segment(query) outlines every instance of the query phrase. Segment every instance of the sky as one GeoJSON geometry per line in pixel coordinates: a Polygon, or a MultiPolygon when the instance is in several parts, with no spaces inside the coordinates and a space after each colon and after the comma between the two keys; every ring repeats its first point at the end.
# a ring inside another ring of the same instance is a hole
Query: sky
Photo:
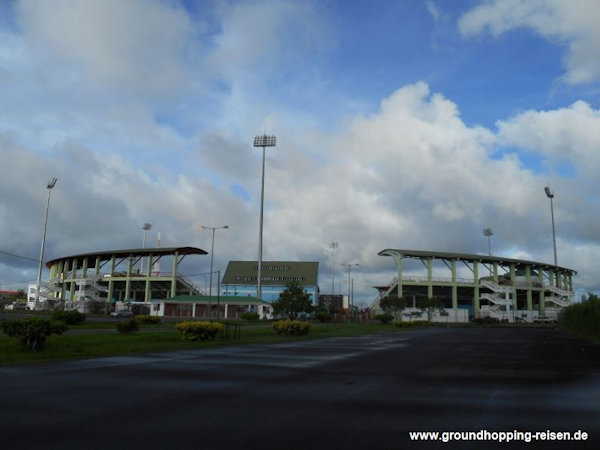
{"type": "MultiPolygon", "coordinates": [[[[491,227],[493,255],[553,263],[550,203],[543,190],[547,185],[553,190],[558,264],[578,271],[574,281],[578,293],[600,291],[597,262],[600,257],[600,5],[596,0],[385,1],[293,0],[201,1],[153,0],[3,0],[0,9],[0,289],[19,289],[36,278],[49,178],[59,178],[51,194],[45,260],[86,252],[142,247],[144,222],[153,224],[146,243],[154,242],[160,230],[162,246],[196,246],[210,251],[211,233],[200,226],[230,226],[215,233],[214,268],[224,270],[229,260],[257,260],[260,205],[261,150],[252,147],[255,134],[277,135],[277,146],[266,150],[263,260],[319,261],[321,292],[331,292],[332,263],[336,274],[336,291],[347,291],[347,273],[340,263],[360,264],[353,271],[355,304],[369,304],[377,295],[372,286],[389,282],[395,273],[394,261],[377,253],[387,248],[487,254],[488,242],[481,230],[491,227]],[[338,242],[335,257],[328,245],[338,242]]],[[[191,276],[209,271],[209,257],[187,257],[181,271],[191,276]]]]}

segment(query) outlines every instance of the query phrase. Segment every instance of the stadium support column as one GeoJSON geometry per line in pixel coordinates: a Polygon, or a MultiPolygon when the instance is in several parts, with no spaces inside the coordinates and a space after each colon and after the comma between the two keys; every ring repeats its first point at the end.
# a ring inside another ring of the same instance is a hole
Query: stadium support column
{"type": "Polygon", "coordinates": [[[525,272],[527,288],[527,305],[528,315],[533,310],[532,293],[531,267],[528,263],[525,267],[525,272]]]}
{"type": "Polygon", "coordinates": [[[513,262],[510,265],[510,280],[512,288],[512,292],[511,293],[512,297],[513,315],[513,322],[517,321],[516,320],[517,300],[516,274],[516,266],[513,262]]]}
{"type": "Polygon", "coordinates": [[[473,264],[474,287],[474,291],[473,306],[475,319],[479,317],[479,298],[480,294],[479,289],[479,282],[478,265],[478,261],[474,261],[473,264]]]}
{"type": "Polygon", "coordinates": [[[75,297],[75,289],[76,291],[75,279],[77,276],[78,261],[75,257],[72,261],[71,274],[70,293],[70,297],[71,301],[74,301],[75,297]]]}
{"type": "Polygon", "coordinates": [[[148,258],[146,270],[145,289],[145,295],[144,299],[145,303],[150,302],[151,298],[151,279],[150,279],[153,256],[151,253],[148,258]]]}
{"type": "Polygon", "coordinates": [[[110,308],[110,304],[112,301],[114,294],[114,282],[113,280],[115,268],[115,255],[113,254],[111,258],[110,273],[109,281],[108,283],[107,304],[107,312],[110,308]]]}
{"type": "Polygon", "coordinates": [[[428,282],[428,287],[427,285],[428,290],[427,292],[428,298],[432,298],[433,296],[433,291],[432,272],[433,258],[428,256],[427,260],[427,264],[428,282]]]}
{"type": "Polygon", "coordinates": [[[83,260],[82,267],[82,278],[86,278],[87,277],[88,263],[88,258],[86,255],[83,260]]]}
{"type": "Polygon", "coordinates": [[[403,261],[403,255],[401,254],[397,254],[395,260],[396,258],[397,270],[397,297],[402,299],[403,295],[403,285],[402,281],[403,261]]]}
{"type": "Polygon", "coordinates": [[[456,310],[458,307],[457,289],[456,272],[456,261],[454,258],[451,262],[451,272],[452,280],[451,284],[452,292],[452,308],[456,310]]]}
{"type": "Polygon", "coordinates": [[[178,255],[178,251],[175,251],[175,252],[173,256],[172,271],[171,290],[171,297],[175,297],[176,293],[177,277],[178,255]]]}
{"type": "Polygon", "coordinates": [[[130,299],[131,283],[131,276],[133,259],[133,255],[130,254],[128,258],[127,272],[126,279],[125,293],[125,297],[123,300],[127,301],[130,299]]]}
{"type": "Polygon", "coordinates": [[[541,287],[540,286],[539,297],[539,313],[540,317],[544,317],[545,315],[545,297],[544,282],[544,278],[543,269],[541,268],[539,269],[538,270],[538,281],[541,287]]]}
{"type": "Polygon", "coordinates": [[[61,294],[61,298],[63,309],[64,309],[66,298],[66,281],[68,277],[69,267],[70,261],[71,260],[67,259],[63,261],[62,273],[61,294]]]}
{"type": "Polygon", "coordinates": [[[493,282],[497,284],[498,284],[498,263],[495,261],[493,264],[493,282]]]}

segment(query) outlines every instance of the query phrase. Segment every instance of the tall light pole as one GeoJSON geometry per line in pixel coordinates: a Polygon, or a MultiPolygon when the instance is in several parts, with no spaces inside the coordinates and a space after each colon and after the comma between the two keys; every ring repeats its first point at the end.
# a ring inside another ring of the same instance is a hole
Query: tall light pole
{"type": "Polygon", "coordinates": [[[556,246],[555,231],[555,227],[553,209],[553,199],[554,195],[553,193],[547,185],[544,189],[545,191],[546,196],[550,199],[551,213],[552,225],[553,243],[554,259],[554,265],[557,266],[557,255],[556,246]]]}
{"type": "Polygon", "coordinates": [[[338,242],[332,242],[328,244],[330,246],[328,247],[332,249],[332,298],[335,294],[335,275],[334,277],[335,269],[335,252],[338,247],[338,242]]]}
{"type": "Polygon", "coordinates": [[[340,265],[348,268],[348,303],[349,319],[350,321],[351,307],[352,309],[351,300],[351,268],[353,267],[357,267],[360,265],[357,263],[351,263],[346,264],[342,264],[340,265]]]}
{"type": "MultiPolygon", "coordinates": [[[[143,241],[142,248],[145,249],[145,245],[147,230],[148,232],[151,228],[153,226],[149,223],[144,223],[142,227],[143,231],[143,241]]],[[[141,262],[141,268],[140,272],[143,273],[144,267],[144,258],[142,255],[141,262]]]]}
{"type": "Polygon", "coordinates": [[[48,217],[50,198],[51,191],[56,184],[57,178],[53,177],[47,184],[48,194],[46,207],[45,211],[45,215],[41,248],[40,253],[38,272],[36,288],[36,293],[34,309],[37,309],[39,302],[39,298],[41,281],[42,267],[44,256],[46,234],[48,217]]]}
{"type": "Polygon", "coordinates": [[[263,228],[264,195],[265,162],[265,147],[276,147],[276,136],[263,134],[255,136],[253,146],[256,147],[262,147],[262,166],[261,197],[260,216],[259,239],[258,264],[257,285],[257,298],[262,301],[262,284],[261,280],[262,274],[262,250],[263,228]]]}
{"type": "Polygon", "coordinates": [[[212,289],[213,269],[214,244],[215,230],[220,229],[226,229],[230,228],[226,225],[219,227],[208,227],[203,225],[202,224],[201,229],[206,230],[212,230],[212,237],[211,252],[210,271],[209,294],[209,296],[212,296],[212,289]]]}
{"type": "Polygon", "coordinates": [[[488,255],[491,256],[491,236],[495,235],[494,234],[491,228],[486,228],[484,229],[483,230],[483,235],[487,237],[488,239],[488,255]]]}

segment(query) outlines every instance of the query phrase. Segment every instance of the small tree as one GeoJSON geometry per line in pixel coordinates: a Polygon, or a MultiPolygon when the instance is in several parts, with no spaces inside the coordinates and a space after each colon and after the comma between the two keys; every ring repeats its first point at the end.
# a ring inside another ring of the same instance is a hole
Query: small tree
{"type": "Polygon", "coordinates": [[[391,296],[387,296],[380,300],[379,304],[381,308],[384,312],[393,314],[394,318],[397,318],[397,314],[401,311],[406,307],[406,300],[402,297],[391,296]]]}
{"type": "Polygon", "coordinates": [[[62,322],[38,318],[24,318],[5,321],[1,321],[1,329],[7,336],[17,338],[25,349],[36,351],[40,350],[44,345],[48,336],[52,334],[62,334],[68,329],[67,325],[62,322]]]}
{"type": "Polygon", "coordinates": [[[286,289],[280,293],[279,298],[273,304],[274,313],[278,315],[283,315],[291,319],[295,319],[300,313],[311,313],[314,309],[311,299],[311,294],[306,291],[297,281],[291,281],[286,285],[286,289]]]}
{"type": "Polygon", "coordinates": [[[444,303],[436,297],[432,297],[424,299],[419,301],[419,306],[423,311],[427,312],[428,320],[431,321],[433,313],[436,309],[441,309],[444,307],[444,303]]]}

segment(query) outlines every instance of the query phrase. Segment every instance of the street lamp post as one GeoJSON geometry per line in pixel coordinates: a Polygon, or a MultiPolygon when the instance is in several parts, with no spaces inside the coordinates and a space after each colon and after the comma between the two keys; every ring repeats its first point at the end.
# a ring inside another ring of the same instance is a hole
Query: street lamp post
{"type": "Polygon", "coordinates": [[[262,301],[262,251],[263,229],[264,194],[265,164],[265,147],[276,147],[276,136],[273,136],[264,134],[255,136],[253,146],[256,147],[262,147],[262,166],[261,189],[260,223],[259,232],[258,270],[257,279],[257,298],[262,301]]]}
{"type": "Polygon", "coordinates": [[[36,290],[35,302],[34,309],[37,309],[39,302],[39,296],[40,292],[41,280],[42,267],[44,255],[46,234],[48,217],[51,190],[53,189],[57,182],[57,178],[53,177],[47,184],[48,194],[46,207],[45,212],[45,216],[42,241],[40,253],[36,290]]]}
{"type": "Polygon", "coordinates": [[[332,249],[332,298],[335,294],[335,274],[334,276],[335,270],[335,251],[338,247],[338,242],[332,242],[328,244],[330,246],[328,247],[332,249]]]}
{"type": "Polygon", "coordinates": [[[212,237],[211,252],[210,271],[209,292],[209,296],[212,296],[212,288],[213,270],[213,266],[214,246],[215,230],[222,229],[226,229],[230,228],[226,225],[219,227],[208,227],[203,225],[202,224],[201,229],[206,230],[212,230],[212,237]]]}
{"type": "Polygon", "coordinates": [[[349,322],[350,320],[352,307],[351,302],[351,268],[353,267],[357,267],[360,265],[357,263],[351,263],[353,264],[347,263],[349,264],[341,264],[341,266],[344,266],[348,268],[348,302],[349,322]]]}
{"type": "Polygon", "coordinates": [[[556,249],[555,228],[554,218],[553,207],[553,199],[554,195],[553,193],[547,185],[544,189],[545,191],[546,196],[550,199],[551,213],[552,227],[553,243],[554,261],[554,265],[557,266],[557,253],[556,249]]]}

